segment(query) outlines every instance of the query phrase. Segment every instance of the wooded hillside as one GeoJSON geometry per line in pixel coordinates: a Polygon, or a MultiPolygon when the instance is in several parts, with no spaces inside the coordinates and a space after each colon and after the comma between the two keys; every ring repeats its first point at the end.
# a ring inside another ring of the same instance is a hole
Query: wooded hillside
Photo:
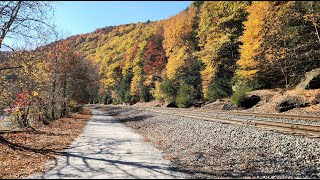
{"type": "Polygon", "coordinates": [[[211,2],[195,1],[189,7],[177,15],[164,20],[107,27],[98,29],[91,33],[73,36],[56,42],[31,52],[18,52],[9,62],[14,65],[23,67],[15,75],[4,70],[1,96],[4,108],[16,101],[15,94],[23,93],[38,97],[40,105],[36,106],[45,109],[45,116],[56,117],[54,109],[60,109],[60,115],[64,114],[66,102],[88,103],[100,102],[105,103],[131,103],[151,101],[156,99],[176,103],[178,107],[188,107],[197,100],[214,101],[219,98],[230,97],[236,105],[246,92],[262,88],[291,88],[297,85],[306,72],[320,67],[320,37],[319,33],[320,15],[320,3],[315,1],[292,1],[288,2],[272,1],[245,1],[211,2]],[[9,81],[17,80],[14,86],[5,86],[9,81]],[[22,59],[16,62],[15,58],[22,59]]]}
{"type": "Polygon", "coordinates": [[[122,25],[98,29],[92,33],[70,37],[66,39],[82,54],[93,62],[98,63],[100,67],[99,71],[101,84],[100,97],[104,96],[103,101],[111,103],[111,96],[113,103],[147,101],[154,99],[174,101],[181,107],[187,107],[194,99],[203,99],[213,101],[220,98],[232,95],[234,91],[245,89],[270,88],[278,87],[283,88],[293,87],[303,75],[307,71],[320,66],[319,56],[320,52],[319,39],[320,4],[314,1],[306,2],[293,1],[289,2],[240,2],[236,1],[226,2],[200,2],[195,2],[188,8],[177,15],[161,21],[122,25]]]}

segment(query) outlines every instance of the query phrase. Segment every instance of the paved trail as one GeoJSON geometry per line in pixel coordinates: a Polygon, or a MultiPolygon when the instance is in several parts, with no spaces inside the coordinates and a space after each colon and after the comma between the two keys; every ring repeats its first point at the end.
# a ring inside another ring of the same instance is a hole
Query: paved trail
{"type": "Polygon", "coordinates": [[[104,112],[98,110],[92,109],[93,116],[86,127],[84,131],[73,143],[70,148],[65,151],[64,155],[60,157],[54,162],[49,164],[50,169],[45,174],[36,174],[28,178],[158,178],[182,178],[187,177],[182,173],[170,170],[170,161],[163,159],[161,152],[150,144],[143,141],[143,138],[138,134],[134,133],[131,129],[120,123],[115,119],[104,112]]]}

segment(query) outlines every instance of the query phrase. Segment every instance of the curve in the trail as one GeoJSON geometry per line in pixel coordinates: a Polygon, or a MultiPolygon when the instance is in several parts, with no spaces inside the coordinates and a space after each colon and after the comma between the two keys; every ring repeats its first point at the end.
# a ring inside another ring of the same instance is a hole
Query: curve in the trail
{"type": "Polygon", "coordinates": [[[183,178],[187,177],[181,172],[173,171],[170,161],[163,159],[161,151],[160,151],[147,142],[144,142],[142,136],[134,132],[129,128],[119,122],[111,116],[107,116],[106,112],[92,109],[93,116],[85,128],[84,131],[56,161],[48,163],[49,169],[46,173],[32,175],[29,178],[86,178],[90,179],[103,178],[113,179],[114,178],[159,178],[183,178]]]}

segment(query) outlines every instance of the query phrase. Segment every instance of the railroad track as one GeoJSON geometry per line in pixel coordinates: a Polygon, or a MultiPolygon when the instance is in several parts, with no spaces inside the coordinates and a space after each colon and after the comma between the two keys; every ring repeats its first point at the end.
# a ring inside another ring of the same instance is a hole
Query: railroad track
{"type": "MultiPolygon", "coordinates": [[[[295,123],[281,122],[265,120],[258,120],[242,118],[230,117],[225,117],[220,114],[232,114],[227,112],[219,112],[214,115],[202,114],[200,112],[210,112],[208,111],[191,111],[187,109],[182,109],[184,110],[179,109],[159,108],[152,108],[148,110],[158,113],[172,114],[180,116],[187,117],[195,118],[209,121],[213,121],[222,123],[235,124],[248,125],[253,126],[257,128],[260,128],[289,134],[298,135],[304,136],[312,138],[320,138],[320,126],[307,124],[295,123]]],[[[276,114],[271,114],[271,116],[267,116],[268,114],[249,113],[245,113],[242,115],[251,115],[263,117],[282,118],[288,118],[288,115],[281,115],[273,116],[276,114]]],[[[289,118],[293,118],[295,117],[301,119],[306,119],[310,120],[310,117],[312,117],[311,120],[320,120],[319,117],[310,116],[306,116],[290,115],[289,118]]],[[[242,113],[237,112],[233,114],[242,114],[242,113]]]]}
{"type": "Polygon", "coordinates": [[[290,119],[298,119],[305,120],[320,121],[320,117],[314,116],[303,116],[299,115],[285,114],[275,114],[269,113],[271,114],[263,113],[258,113],[242,112],[220,112],[218,113],[229,114],[242,115],[246,116],[250,116],[267,117],[279,118],[290,119]]]}
{"type": "MultiPolygon", "coordinates": [[[[284,114],[263,113],[242,112],[238,111],[233,111],[229,112],[223,111],[215,111],[207,109],[191,109],[191,111],[198,112],[204,112],[220,114],[233,115],[248,116],[265,117],[270,118],[274,118],[293,119],[307,120],[314,121],[320,121],[320,117],[318,116],[304,116],[300,115],[284,114]]],[[[190,111],[190,109],[188,109],[166,108],[166,109],[182,111],[190,111]]],[[[162,108],[156,108],[159,109],[164,109],[162,108]]]]}

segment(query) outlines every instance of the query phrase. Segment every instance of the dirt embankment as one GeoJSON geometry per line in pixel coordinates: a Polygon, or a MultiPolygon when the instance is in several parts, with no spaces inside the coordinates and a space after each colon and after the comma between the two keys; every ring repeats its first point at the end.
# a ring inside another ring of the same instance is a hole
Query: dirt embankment
{"type": "Polygon", "coordinates": [[[287,111],[284,113],[288,114],[307,115],[320,116],[320,104],[317,104],[313,102],[315,100],[315,96],[320,93],[320,89],[308,90],[293,90],[283,91],[279,89],[275,89],[271,90],[257,90],[249,93],[249,95],[255,95],[260,96],[261,99],[259,103],[254,106],[255,107],[245,110],[246,111],[250,112],[271,113],[278,113],[276,109],[275,108],[278,104],[288,99],[295,98],[301,99],[302,102],[309,103],[309,106],[306,107],[296,108],[287,111]]]}
{"type": "MultiPolygon", "coordinates": [[[[283,113],[289,114],[306,115],[316,116],[320,116],[320,103],[315,101],[316,96],[320,94],[320,89],[306,90],[291,90],[285,91],[281,89],[264,89],[262,90],[258,90],[248,93],[248,97],[249,96],[255,95],[260,97],[260,101],[252,107],[248,109],[243,109],[239,108],[232,110],[235,111],[253,112],[260,113],[279,113],[276,109],[277,105],[284,101],[293,98],[297,98],[309,105],[306,107],[294,108],[283,113]]],[[[230,104],[230,98],[223,98],[225,99],[220,99],[212,103],[205,104],[201,107],[205,109],[216,110],[222,111],[226,106],[226,105],[230,104]]],[[[153,102],[141,103],[137,103],[132,106],[134,107],[166,107],[168,103],[157,101],[151,101],[153,102]]],[[[193,108],[195,107],[190,107],[193,108]]]]}

